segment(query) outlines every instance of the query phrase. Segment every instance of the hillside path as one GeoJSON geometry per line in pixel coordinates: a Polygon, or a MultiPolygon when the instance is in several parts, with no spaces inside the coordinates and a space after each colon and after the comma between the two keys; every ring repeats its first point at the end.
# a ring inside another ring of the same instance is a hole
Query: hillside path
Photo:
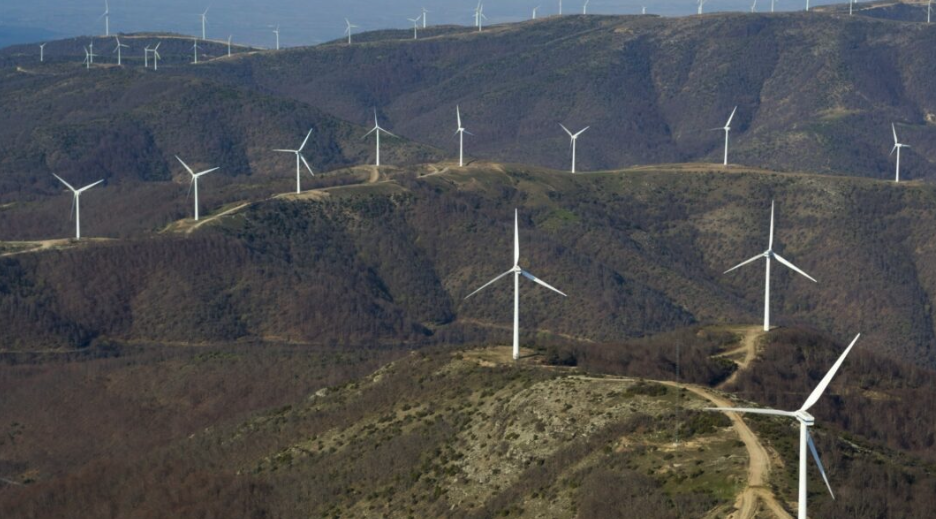
{"type": "Polygon", "coordinates": [[[186,230],[186,234],[191,234],[202,226],[223,217],[237,212],[250,206],[251,202],[245,202],[223,212],[201,219],[186,230]]]}
{"type": "Polygon", "coordinates": [[[739,326],[729,328],[729,331],[739,334],[741,337],[741,343],[739,347],[733,350],[718,355],[718,357],[731,358],[738,364],[738,368],[730,377],[717,386],[720,389],[729,386],[736,380],[739,374],[749,368],[757,356],[757,344],[759,339],[767,333],[763,330],[761,326],[739,326]]]}

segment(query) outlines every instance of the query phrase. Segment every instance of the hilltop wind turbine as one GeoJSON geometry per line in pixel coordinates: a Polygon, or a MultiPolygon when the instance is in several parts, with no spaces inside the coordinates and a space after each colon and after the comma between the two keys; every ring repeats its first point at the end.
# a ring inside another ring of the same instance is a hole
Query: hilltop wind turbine
{"type": "Polygon", "coordinates": [[[771,212],[771,217],[769,241],[768,250],[726,271],[724,274],[729,273],[741,267],[763,258],[766,260],[765,306],[764,315],[764,331],[769,331],[770,327],[770,286],[771,260],[774,259],[813,282],[818,283],[815,279],[778,254],[773,250],[774,240],[775,205],[772,201],[771,212]]]}
{"type": "Polygon", "coordinates": [[[483,10],[483,3],[479,2],[476,8],[475,13],[476,24],[480,33],[483,29],[483,20],[489,19],[484,15],[483,10]]]}
{"type": "Polygon", "coordinates": [[[193,46],[194,54],[194,59],[193,64],[198,64],[198,42],[197,38],[193,38],[193,42],[194,42],[193,46]]]}
{"type": "Polygon", "coordinates": [[[725,133],[724,165],[727,166],[728,164],[729,137],[731,129],[731,123],[735,115],[737,110],[737,105],[733,110],[725,126],[721,128],[715,128],[711,131],[724,131],[725,133]]]}
{"type": "Polygon", "coordinates": [[[72,210],[75,214],[76,230],[75,239],[79,241],[81,237],[80,218],[80,195],[84,192],[104,182],[104,179],[79,189],[75,188],[63,179],[57,175],[52,174],[73,193],[73,201],[72,210]]]}
{"type": "Polygon", "coordinates": [[[93,39],[92,39],[89,44],[89,52],[88,56],[90,60],[90,64],[93,64],[93,58],[98,56],[93,53],[93,43],[94,43],[93,39]]]}
{"type": "Polygon", "coordinates": [[[519,284],[520,276],[524,276],[528,279],[549,289],[567,298],[567,295],[536,277],[519,266],[520,252],[518,222],[518,212],[515,208],[514,259],[514,266],[506,272],[498,276],[470,294],[465,298],[466,300],[501,279],[511,274],[514,274],[514,316],[513,339],[513,360],[519,360],[519,284]]]}
{"type": "Polygon", "coordinates": [[[44,48],[47,44],[48,43],[44,43],[39,45],[40,49],[40,62],[44,62],[44,48]]]}
{"type": "Polygon", "coordinates": [[[189,192],[190,194],[194,186],[194,217],[195,221],[199,221],[199,201],[198,182],[199,178],[212,172],[219,170],[221,168],[214,168],[196,174],[182,159],[176,156],[177,159],[183,166],[191,176],[189,192]]]}
{"type": "Polygon", "coordinates": [[[563,130],[569,135],[571,140],[570,145],[572,152],[572,164],[571,173],[576,173],[576,155],[577,141],[578,137],[590,128],[589,126],[574,134],[564,126],[565,125],[560,124],[563,130]]]}
{"type": "Polygon", "coordinates": [[[758,414],[793,418],[799,421],[800,427],[800,436],[798,502],[798,519],[807,519],[807,447],[811,453],[814,459],[832,498],[835,499],[828,478],[809,430],[815,423],[815,418],[807,412],[814,406],[830,383],[852,349],[860,338],[859,333],[838,359],[829,371],[816,387],[799,410],[791,412],[769,409],[747,408],[707,408],[711,411],[758,414]]]}
{"type": "Polygon", "coordinates": [[[757,0],[754,0],[751,7],[751,13],[756,13],[756,10],[757,0]]]}
{"type": "Polygon", "coordinates": [[[116,52],[118,55],[118,66],[122,66],[122,53],[121,48],[130,48],[129,46],[121,43],[119,39],[119,36],[115,36],[116,40],[116,46],[113,52],[116,52]]]}
{"type": "Polygon", "coordinates": [[[296,157],[296,194],[301,193],[301,165],[304,164],[310,175],[314,176],[314,172],[302,154],[302,153],[310,138],[313,130],[310,129],[305,139],[297,150],[281,149],[277,149],[272,151],[284,153],[293,153],[296,157]]]}
{"type": "Polygon", "coordinates": [[[587,14],[587,8],[590,1],[591,0],[585,0],[583,7],[583,14],[587,14]]]}
{"type": "Polygon", "coordinates": [[[457,116],[458,128],[456,131],[460,138],[460,152],[459,167],[464,167],[464,134],[473,135],[471,132],[469,132],[463,127],[460,112],[460,106],[457,106],[457,116]]]}
{"type": "Polygon", "coordinates": [[[206,40],[206,32],[207,18],[207,14],[210,9],[210,5],[200,16],[202,29],[202,40],[206,40]]]}
{"type": "Polygon", "coordinates": [[[348,37],[348,44],[351,45],[352,43],[352,30],[353,28],[357,28],[360,26],[354,25],[346,18],[346,22],[347,26],[345,33],[348,37]]]}
{"type": "Polygon", "coordinates": [[[90,67],[93,63],[93,57],[96,57],[93,53],[93,47],[90,51],[88,47],[84,48],[84,49],[86,56],[84,63],[85,64],[87,69],[90,69],[90,67]]]}
{"type": "Polygon", "coordinates": [[[414,24],[413,31],[414,29],[414,40],[419,38],[418,37],[418,30],[421,17],[418,17],[414,19],[407,19],[414,24]]]}
{"type": "Polygon", "coordinates": [[[152,51],[153,55],[154,71],[158,71],[158,60],[161,59],[161,55],[158,53],[158,49],[162,42],[158,42],[156,46],[152,51]]]}
{"type": "Polygon", "coordinates": [[[641,13],[642,15],[646,15],[647,14],[646,9],[647,11],[647,7],[643,5],[641,13]]]}
{"type": "Polygon", "coordinates": [[[423,29],[427,28],[427,14],[431,11],[428,11],[424,6],[422,9],[422,15],[423,29]]]}
{"type": "MultiPolygon", "coordinates": [[[[855,1],[856,0],[849,0],[849,15],[852,16],[853,14],[853,8],[855,1]]],[[[929,20],[929,14],[928,16],[928,22],[929,20]]]]}
{"type": "Polygon", "coordinates": [[[697,0],[697,6],[698,4],[697,10],[697,14],[702,16],[703,12],[703,7],[706,2],[706,0],[697,0]]]}
{"type": "Polygon", "coordinates": [[[109,4],[108,0],[105,0],[105,11],[98,20],[103,19],[105,20],[105,37],[109,37],[110,33],[109,28],[109,4]]]}
{"type": "Polygon", "coordinates": [[[229,35],[229,38],[227,42],[227,53],[228,57],[231,57],[232,53],[232,41],[233,35],[229,35]]]}
{"type": "Polygon", "coordinates": [[[537,19],[537,13],[541,6],[537,6],[533,8],[532,17],[533,21],[537,19]]]}
{"type": "Polygon", "coordinates": [[[376,166],[381,166],[380,143],[380,136],[381,132],[385,133],[391,137],[400,138],[388,131],[387,131],[380,127],[378,122],[376,108],[374,111],[375,127],[366,134],[361,138],[366,138],[372,133],[376,134],[376,166]]]}
{"type": "Polygon", "coordinates": [[[894,147],[891,153],[892,156],[896,150],[897,155],[896,158],[896,178],[895,182],[899,183],[900,179],[900,152],[902,148],[910,148],[910,146],[905,144],[900,143],[897,136],[895,126],[892,122],[892,126],[894,141],[894,147]]]}
{"type": "Polygon", "coordinates": [[[278,24],[275,29],[272,31],[276,36],[276,50],[279,51],[280,49],[280,27],[278,24]]]}
{"type": "Polygon", "coordinates": [[[558,14],[561,15],[563,14],[562,5],[562,0],[559,0],[559,6],[558,4],[559,9],[558,10],[558,14]]]}

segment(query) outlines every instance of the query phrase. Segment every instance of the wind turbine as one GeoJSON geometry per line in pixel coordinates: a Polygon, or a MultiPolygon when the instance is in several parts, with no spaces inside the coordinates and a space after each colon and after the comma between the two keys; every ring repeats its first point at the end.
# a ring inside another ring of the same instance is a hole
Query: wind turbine
{"type": "Polygon", "coordinates": [[[279,32],[280,27],[278,24],[275,29],[272,31],[276,36],[276,50],[279,51],[280,49],[280,30],[279,32]]]}
{"type": "MultiPolygon", "coordinates": [[[[849,0],[849,15],[852,16],[853,14],[853,8],[855,0],[849,0]]],[[[929,21],[929,13],[928,15],[928,23],[929,21]]]]}
{"type": "Polygon", "coordinates": [[[427,28],[427,14],[431,11],[428,11],[424,6],[422,9],[422,15],[423,29],[427,28]]]}
{"type": "Polygon", "coordinates": [[[751,7],[751,13],[756,13],[756,10],[757,0],[754,0],[751,7]]]}
{"type": "Polygon", "coordinates": [[[647,13],[646,14],[647,7],[645,6],[642,7],[642,11],[641,13],[642,15],[646,15],[647,13]]]}
{"type": "Polygon", "coordinates": [[[191,179],[189,191],[191,194],[192,187],[194,187],[194,217],[195,221],[199,221],[199,204],[198,183],[198,179],[203,176],[220,169],[221,168],[215,168],[198,173],[196,173],[180,158],[176,156],[177,159],[190,174],[191,175],[191,179]]]}
{"type": "Polygon", "coordinates": [[[44,62],[44,48],[47,44],[48,43],[44,43],[39,45],[40,49],[40,62],[44,62]]]}
{"type": "Polygon", "coordinates": [[[200,16],[201,20],[202,32],[202,40],[206,40],[206,32],[207,18],[207,14],[210,9],[210,5],[200,16]]]}
{"type": "Polygon", "coordinates": [[[565,125],[560,124],[564,131],[569,135],[571,140],[570,145],[572,152],[572,167],[571,171],[573,174],[576,173],[576,153],[577,141],[578,137],[591,127],[587,127],[577,133],[574,134],[564,126],[565,125]]]}
{"type": "Polygon", "coordinates": [[[815,418],[807,412],[818,401],[845,360],[847,356],[860,338],[859,333],[834,364],[830,370],[816,387],[799,410],[791,412],[769,409],[747,408],[707,408],[712,411],[756,414],[787,417],[796,419],[800,425],[799,479],[798,498],[798,519],[807,519],[807,447],[811,453],[814,459],[832,498],[835,499],[828,478],[809,430],[815,423],[815,418]]]}
{"type": "Polygon", "coordinates": [[[562,0],[559,0],[559,5],[558,14],[561,16],[563,14],[562,5],[562,0]]]}
{"type": "Polygon", "coordinates": [[[105,20],[105,37],[109,37],[110,33],[109,32],[109,5],[108,0],[105,0],[105,11],[98,20],[103,19],[105,20]]]}
{"type": "Polygon", "coordinates": [[[348,37],[348,44],[351,45],[352,43],[352,29],[354,28],[358,28],[359,26],[351,24],[351,23],[346,17],[346,21],[347,27],[345,33],[348,37]]]}
{"type": "Polygon", "coordinates": [[[148,45],[144,48],[145,64],[145,68],[148,68],[149,64],[149,55],[152,50],[148,45]]]}
{"type": "Polygon", "coordinates": [[[899,183],[900,179],[900,152],[902,148],[909,148],[911,146],[900,143],[897,136],[895,126],[892,122],[892,127],[894,139],[894,147],[891,153],[892,156],[896,150],[897,155],[896,158],[896,178],[895,182],[899,183]]]}
{"type": "Polygon", "coordinates": [[[407,19],[414,24],[414,40],[419,38],[418,37],[418,30],[421,17],[418,17],[414,19],[407,19]]]}
{"type": "Polygon", "coordinates": [[[464,134],[473,135],[471,132],[469,132],[463,127],[460,112],[460,106],[457,106],[457,114],[458,128],[456,131],[460,138],[460,154],[459,167],[464,167],[464,134]]]}
{"type": "Polygon", "coordinates": [[[154,68],[154,72],[158,70],[158,60],[161,59],[161,55],[158,53],[158,49],[162,42],[158,42],[156,46],[152,51],[153,55],[154,68]]]}
{"type": "Polygon", "coordinates": [[[480,33],[483,29],[483,20],[487,20],[486,16],[483,12],[483,3],[479,2],[476,8],[475,13],[476,24],[480,33]]]}
{"type": "Polygon", "coordinates": [[[193,42],[194,42],[193,46],[194,54],[194,59],[193,64],[198,64],[198,42],[197,38],[193,38],[193,42]]]}
{"type": "Polygon", "coordinates": [[[815,279],[778,254],[773,250],[774,240],[774,221],[775,205],[772,201],[771,212],[771,217],[769,241],[768,250],[726,271],[725,274],[729,273],[741,267],[763,258],[766,260],[765,308],[764,315],[764,332],[769,331],[770,327],[770,286],[771,260],[774,259],[813,282],[818,283],[815,279]]]}
{"type": "Polygon", "coordinates": [[[498,276],[470,294],[465,298],[466,300],[503,278],[511,274],[514,274],[514,316],[513,339],[513,360],[519,360],[519,284],[520,276],[524,276],[528,279],[549,289],[567,298],[566,294],[551,286],[536,277],[519,266],[520,252],[518,222],[518,212],[515,208],[514,259],[514,266],[506,272],[498,276]]]}
{"type": "Polygon", "coordinates": [[[278,149],[272,151],[284,153],[293,153],[296,157],[296,194],[301,193],[301,165],[304,164],[310,175],[314,176],[314,172],[302,154],[302,153],[311,136],[312,130],[311,128],[298,150],[278,149]]]}
{"type": "Polygon", "coordinates": [[[706,0],[697,0],[698,7],[697,8],[697,14],[702,16],[703,12],[703,7],[706,2],[706,0]]]}
{"type": "Polygon", "coordinates": [[[57,175],[53,174],[56,178],[68,188],[73,194],[73,204],[72,209],[75,215],[76,229],[76,241],[80,241],[81,237],[80,218],[80,195],[84,192],[104,182],[104,179],[84,187],[80,189],[76,189],[62,178],[57,175]]]}
{"type": "Polygon", "coordinates": [[[377,117],[376,108],[374,111],[375,127],[366,134],[363,138],[367,138],[370,134],[375,133],[376,135],[376,166],[381,166],[380,143],[380,136],[381,132],[385,133],[391,137],[400,138],[392,133],[383,129],[379,124],[377,117]]]}
{"type": "Polygon", "coordinates": [[[537,6],[533,8],[532,17],[533,21],[537,19],[537,13],[541,6],[537,6]]]}
{"type": "Polygon", "coordinates": [[[228,57],[231,57],[232,53],[232,41],[233,35],[229,35],[229,38],[227,44],[227,53],[228,57]]]}
{"type": "Polygon", "coordinates": [[[931,23],[932,2],[932,0],[928,0],[927,7],[927,24],[931,23]]]}
{"type": "Polygon", "coordinates": [[[84,48],[86,56],[86,58],[84,62],[86,64],[86,68],[90,70],[90,67],[93,63],[93,57],[96,57],[93,53],[93,49],[89,50],[86,46],[86,48],[84,48]]]}
{"type": "Polygon", "coordinates": [[[587,8],[590,1],[591,0],[585,0],[583,7],[583,14],[587,14],[587,8]]]}
{"type": "Polygon", "coordinates": [[[98,56],[93,53],[93,43],[94,43],[93,39],[92,39],[89,44],[89,54],[90,64],[93,64],[93,58],[98,56]]]}
{"type": "Polygon", "coordinates": [[[130,48],[129,46],[121,43],[118,36],[115,36],[116,40],[116,46],[113,52],[116,52],[118,55],[118,66],[122,66],[122,53],[121,48],[130,48]]]}
{"type": "Polygon", "coordinates": [[[711,131],[725,131],[725,142],[724,161],[724,165],[727,166],[728,164],[729,135],[731,130],[731,123],[735,115],[737,110],[737,105],[733,110],[725,126],[721,128],[715,128],[711,131]]]}

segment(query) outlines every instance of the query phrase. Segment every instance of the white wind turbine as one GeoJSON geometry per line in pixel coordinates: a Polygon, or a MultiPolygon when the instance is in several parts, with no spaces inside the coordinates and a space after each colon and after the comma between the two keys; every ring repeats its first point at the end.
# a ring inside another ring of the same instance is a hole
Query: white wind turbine
{"type": "Polygon", "coordinates": [[[44,43],[39,45],[40,49],[40,62],[44,62],[44,48],[47,44],[48,43],[44,43]]]}
{"type": "Polygon", "coordinates": [[[697,14],[702,16],[703,12],[703,7],[707,0],[697,0],[697,14]]]}
{"type": "Polygon", "coordinates": [[[194,64],[198,64],[198,42],[197,38],[193,38],[194,61],[193,62],[194,64]]]}
{"type": "Polygon", "coordinates": [[[98,20],[103,19],[105,20],[105,37],[109,37],[110,33],[109,28],[109,5],[108,0],[105,0],[105,11],[98,20]]]}
{"type": "Polygon", "coordinates": [[[352,29],[355,28],[359,28],[359,26],[355,25],[353,25],[346,17],[346,21],[347,27],[345,33],[348,37],[348,44],[351,45],[352,43],[352,29]]]}
{"type": "Polygon", "coordinates": [[[206,32],[207,18],[207,14],[210,9],[210,6],[201,14],[200,15],[202,31],[202,40],[206,40],[206,32]]]}
{"type": "Polygon", "coordinates": [[[646,9],[647,11],[647,7],[645,6],[642,7],[642,11],[641,13],[642,15],[646,15],[647,14],[646,9]]]}
{"type": "Polygon", "coordinates": [[[774,259],[813,282],[818,283],[815,279],[778,254],[773,250],[774,240],[775,205],[772,201],[769,243],[768,250],[726,271],[724,274],[729,273],[741,267],[763,258],[766,260],[765,306],[764,315],[764,331],[769,331],[770,327],[770,290],[771,260],[774,259]]]}
{"type": "Polygon", "coordinates": [[[228,57],[231,57],[232,53],[232,41],[233,35],[229,35],[229,38],[227,42],[227,53],[228,57]]]}
{"type": "Polygon", "coordinates": [[[381,166],[380,141],[380,136],[381,132],[385,133],[391,137],[400,138],[388,131],[387,131],[380,127],[378,122],[376,108],[374,111],[375,127],[366,134],[363,138],[369,137],[368,136],[373,133],[376,134],[376,166],[381,166]]]}
{"type": "Polygon", "coordinates": [[[118,66],[122,66],[122,48],[130,48],[129,46],[121,43],[118,36],[115,36],[116,40],[116,46],[113,52],[116,52],[118,55],[118,66]]]}
{"type": "Polygon", "coordinates": [[[161,55],[158,53],[158,49],[162,42],[158,42],[155,48],[152,50],[153,56],[154,71],[158,71],[158,60],[161,59],[161,55]]]}
{"type": "Polygon", "coordinates": [[[727,166],[728,164],[729,137],[731,129],[731,123],[735,115],[737,110],[737,105],[733,110],[725,126],[721,128],[715,128],[711,131],[724,131],[725,133],[724,165],[727,166]]]}
{"type": "Polygon", "coordinates": [[[537,13],[541,6],[537,6],[533,8],[532,17],[533,21],[537,19],[537,13]]]}
{"type": "Polygon", "coordinates": [[[855,1],[856,0],[849,0],[849,15],[852,16],[853,14],[853,8],[855,1]]]}
{"type": "Polygon", "coordinates": [[[189,191],[190,194],[194,186],[194,217],[195,221],[199,221],[199,199],[198,182],[199,178],[212,172],[219,170],[221,168],[215,168],[198,173],[196,173],[180,158],[176,156],[177,159],[183,166],[191,176],[189,191]]]}
{"type": "Polygon", "coordinates": [[[84,192],[104,182],[104,179],[79,189],[75,188],[63,179],[57,175],[52,174],[73,193],[73,202],[72,209],[75,215],[76,229],[75,240],[81,240],[80,214],[80,195],[84,192]]]}
{"type": "Polygon", "coordinates": [[[467,131],[463,126],[461,117],[460,112],[460,106],[457,106],[457,116],[458,128],[455,133],[458,134],[460,139],[460,152],[459,167],[464,167],[464,134],[473,135],[472,133],[467,131]]]}
{"type": "Polygon", "coordinates": [[[147,45],[144,49],[145,63],[145,68],[148,68],[149,64],[149,56],[151,51],[152,53],[152,49],[147,45]]]}
{"type": "Polygon", "coordinates": [[[90,60],[90,64],[94,63],[93,59],[98,56],[94,54],[93,49],[93,43],[94,43],[93,39],[92,39],[89,44],[89,52],[88,56],[90,60]]]}
{"type": "Polygon", "coordinates": [[[467,299],[478,293],[499,280],[511,274],[514,274],[514,316],[513,339],[513,360],[519,360],[519,284],[520,276],[524,276],[528,279],[549,289],[567,298],[566,294],[551,286],[536,277],[519,266],[520,252],[518,222],[518,213],[515,209],[514,258],[514,266],[506,272],[498,276],[464,298],[467,299]]]}
{"type": "Polygon", "coordinates": [[[85,47],[84,49],[86,56],[84,63],[85,64],[87,69],[91,69],[90,68],[93,63],[93,57],[96,57],[93,53],[93,49],[89,50],[89,48],[85,47]]]}
{"type": "Polygon", "coordinates": [[[479,2],[478,6],[476,8],[475,14],[476,24],[480,33],[483,29],[483,21],[488,19],[483,12],[483,3],[479,2]]]}
{"type": "Polygon", "coordinates": [[[427,14],[431,11],[428,11],[424,6],[422,9],[422,17],[423,29],[427,28],[427,14]]]}
{"type": "Polygon", "coordinates": [[[296,194],[301,193],[301,165],[304,164],[310,175],[314,176],[314,172],[306,160],[302,153],[310,138],[313,130],[310,129],[305,139],[297,150],[281,149],[277,149],[272,151],[284,153],[291,153],[295,154],[296,160],[296,194]]]}
{"type": "Polygon", "coordinates": [[[414,34],[414,40],[419,38],[418,37],[418,30],[421,18],[422,17],[418,17],[414,19],[407,19],[414,24],[413,28],[414,34]]]}
{"type": "Polygon", "coordinates": [[[590,1],[591,0],[585,0],[583,7],[583,14],[587,14],[587,8],[590,1]]]}
{"type": "Polygon", "coordinates": [[[558,4],[558,14],[561,15],[563,14],[562,5],[562,0],[559,0],[558,4]]]}
{"type": "Polygon", "coordinates": [[[280,27],[278,24],[275,29],[272,31],[276,36],[276,50],[279,51],[280,49],[280,27]]]}
{"type": "Polygon", "coordinates": [[[756,10],[757,0],[754,0],[751,7],[751,13],[756,13],[756,10]]]}
{"type": "Polygon", "coordinates": [[[577,141],[578,137],[590,128],[589,126],[574,134],[564,126],[565,125],[560,124],[563,130],[569,135],[571,140],[570,145],[572,152],[572,164],[571,173],[576,173],[576,157],[577,141]]]}
{"type": "Polygon", "coordinates": [[[827,476],[809,430],[815,423],[815,418],[807,412],[820,398],[860,337],[859,333],[838,359],[829,371],[816,387],[799,410],[791,412],[769,409],[747,408],[707,408],[711,411],[758,414],[795,418],[800,423],[800,436],[798,500],[798,519],[807,519],[807,447],[811,453],[814,459],[832,498],[835,499],[827,476]]]}
{"type": "Polygon", "coordinates": [[[910,146],[905,144],[900,143],[897,136],[895,126],[892,122],[892,126],[894,141],[894,147],[891,153],[892,156],[896,150],[897,155],[896,158],[896,178],[895,182],[899,183],[900,179],[900,152],[902,148],[910,148],[910,146]]]}

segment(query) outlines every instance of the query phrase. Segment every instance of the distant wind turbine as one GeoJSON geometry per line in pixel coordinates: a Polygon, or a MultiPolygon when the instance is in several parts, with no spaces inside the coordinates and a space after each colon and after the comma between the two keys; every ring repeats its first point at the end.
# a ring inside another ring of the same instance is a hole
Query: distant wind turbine
{"type": "Polygon", "coordinates": [[[93,43],[94,43],[93,39],[92,39],[89,44],[89,54],[90,64],[94,63],[93,59],[98,56],[94,54],[93,49],[93,43]]]}
{"type": "Polygon", "coordinates": [[[792,412],[769,409],[747,408],[710,408],[706,410],[712,411],[755,414],[787,417],[796,419],[800,423],[798,501],[798,519],[807,519],[807,448],[809,449],[831,496],[835,500],[828,478],[809,430],[815,423],[815,418],[807,411],[816,404],[859,339],[861,334],[858,334],[809,396],[800,409],[792,412]]]}
{"type": "Polygon", "coordinates": [[[698,4],[697,10],[697,14],[702,16],[703,12],[703,7],[706,2],[706,0],[697,0],[697,6],[698,4]]]}
{"type": "Polygon", "coordinates": [[[559,0],[558,4],[558,14],[561,15],[563,14],[562,4],[562,0],[559,0]]]}
{"type": "Polygon", "coordinates": [[[115,36],[116,40],[116,46],[113,52],[116,52],[118,55],[118,66],[122,66],[122,48],[130,48],[129,46],[121,43],[118,36],[115,36]]]}
{"type": "Polygon", "coordinates": [[[52,174],[73,193],[73,200],[72,211],[74,212],[76,225],[76,230],[75,239],[80,241],[81,237],[80,216],[80,195],[94,187],[104,182],[104,179],[79,189],[75,188],[63,179],[57,175],[52,174]]]}
{"type": "Polygon", "coordinates": [[[104,19],[105,23],[105,37],[110,37],[109,24],[109,5],[108,0],[105,0],[105,11],[98,20],[104,19]]]}
{"type": "Polygon", "coordinates": [[[421,17],[418,17],[414,19],[407,19],[414,24],[413,28],[414,36],[414,40],[419,38],[418,37],[418,30],[420,23],[421,17]]]}
{"type": "Polygon", "coordinates": [[[856,0],[849,0],[849,12],[850,16],[853,16],[853,8],[855,1],[856,0]]]}
{"type": "Polygon", "coordinates": [[[514,266],[506,272],[498,276],[470,294],[465,298],[466,300],[503,278],[512,274],[514,275],[514,316],[513,339],[513,360],[519,360],[519,285],[520,275],[524,277],[567,298],[567,295],[536,277],[519,266],[520,252],[518,221],[518,213],[515,208],[514,259],[514,266]]]}
{"type": "Polygon", "coordinates": [[[428,11],[424,6],[422,9],[422,17],[423,29],[427,28],[427,14],[431,11],[428,11]]]}
{"type": "Polygon", "coordinates": [[[352,43],[352,30],[353,28],[357,28],[360,26],[354,25],[346,18],[346,22],[347,26],[345,33],[348,37],[348,44],[351,45],[352,43]]]}
{"type": "Polygon", "coordinates": [[[475,12],[476,26],[478,27],[478,31],[482,33],[483,27],[483,20],[487,20],[486,16],[483,12],[483,3],[479,2],[475,12]]]}
{"type": "Polygon", "coordinates": [[[200,16],[201,21],[202,33],[202,40],[206,40],[206,32],[207,18],[207,14],[210,9],[210,5],[200,16]]]}
{"type": "Polygon", "coordinates": [[[194,59],[193,64],[198,64],[198,40],[197,38],[193,38],[194,45],[193,43],[194,59]]]}
{"type": "Polygon", "coordinates": [[[84,50],[85,50],[86,57],[85,60],[86,68],[89,69],[93,63],[93,59],[95,56],[93,53],[93,48],[90,49],[86,47],[84,50]]]}
{"type": "Polygon", "coordinates": [[[149,56],[151,51],[152,53],[152,49],[147,45],[144,49],[145,63],[145,68],[148,68],[149,64],[149,56]]]}
{"type": "Polygon", "coordinates": [[[368,136],[373,133],[376,134],[376,166],[381,166],[380,139],[381,132],[382,132],[392,137],[399,138],[391,132],[387,131],[380,127],[378,122],[376,108],[374,112],[375,127],[366,134],[363,138],[369,137],[368,136]]]}
{"type": "Polygon", "coordinates": [[[47,44],[48,43],[43,43],[39,45],[40,49],[40,62],[44,62],[44,48],[47,44]]]}
{"type": "Polygon", "coordinates": [[[751,13],[756,13],[756,10],[757,0],[754,0],[751,7],[751,13]]]}
{"type": "Polygon", "coordinates": [[[565,125],[560,124],[563,130],[569,135],[571,140],[570,145],[572,153],[572,164],[571,173],[576,173],[576,155],[577,141],[578,137],[590,128],[589,126],[574,134],[564,126],[565,125]]]}
{"type": "Polygon", "coordinates": [[[891,153],[892,156],[896,150],[896,178],[895,182],[899,183],[900,179],[900,152],[902,148],[910,148],[910,146],[905,144],[900,143],[897,136],[895,125],[892,122],[892,126],[894,141],[894,147],[891,153]]]}
{"type": "Polygon", "coordinates": [[[199,178],[212,172],[219,170],[221,168],[215,168],[198,173],[196,173],[180,158],[176,156],[177,159],[191,176],[189,192],[190,194],[194,186],[194,217],[195,221],[199,221],[199,199],[198,182],[199,178]]]}
{"type": "Polygon", "coordinates": [[[291,153],[295,154],[296,160],[296,194],[301,193],[301,166],[304,164],[310,175],[314,176],[314,172],[306,160],[302,153],[310,138],[313,130],[310,129],[305,139],[297,150],[281,149],[277,149],[272,151],[284,153],[291,153]]]}
{"type": "Polygon", "coordinates": [[[768,250],[726,271],[725,274],[729,273],[741,267],[763,258],[766,260],[766,273],[764,317],[764,331],[769,331],[770,327],[770,288],[771,260],[775,259],[782,264],[817,284],[817,280],[813,278],[784,258],[778,254],[773,250],[774,240],[774,223],[775,205],[772,201],[769,243],[768,250]]]}
{"type": "Polygon", "coordinates": [[[458,127],[455,134],[459,135],[460,141],[460,152],[459,167],[464,167],[464,134],[473,135],[471,132],[469,132],[463,127],[462,120],[460,113],[460,106],[457,106],[457,117],[458,127]]]}
{"type": "Polygon", "coordinates": [[[278,24],[275,29],[274,28],[272,32],[276,35],[276,50],[279,51],[280,49],[280,27],[278,24]]]}
{"type": "Polygon", "coordinates": [[[537,19],[537,13],[541,6],[537,6],[533,8],[532,15],[532,19],[535,20],[537,19]]]}
{"type": "Polygon", "coordinates": [[[724,131],[725,133],[724,165],[727,166],[728,164],[729,137],[731,129],[731,123],[735,115],[737,110],[737,105],[733,110],[725,126],[721,128],[715,128],[711,131],[724,131]]]}
{"type": "Polygon", "coordinates": [[[229,38],[227,42],[227,53],[228,57],[231,57],[232,53],[232,41],[233,35],[229,35],[229,38]]]}
{"type": "Polygon", "coordinates": [[[583,14],[587,14],[587,8],[590,1],[591,0],[585,0],[583,7],[583,14]]]}
{"type": "Polygon", "coordinates": [[[161,55],[158,53],[158,49],[162,42],[158,42],[155,48],[152,50],[153,56],[154,71],[158,71],[158,60],[161,59],[161,55]]]}
{"type": "Polygon", "coordinates": [[[647,7],[645,6],[642,7],[642,11],[641,13],[642,15],[646,15],[647,13],[647,7]]]}

